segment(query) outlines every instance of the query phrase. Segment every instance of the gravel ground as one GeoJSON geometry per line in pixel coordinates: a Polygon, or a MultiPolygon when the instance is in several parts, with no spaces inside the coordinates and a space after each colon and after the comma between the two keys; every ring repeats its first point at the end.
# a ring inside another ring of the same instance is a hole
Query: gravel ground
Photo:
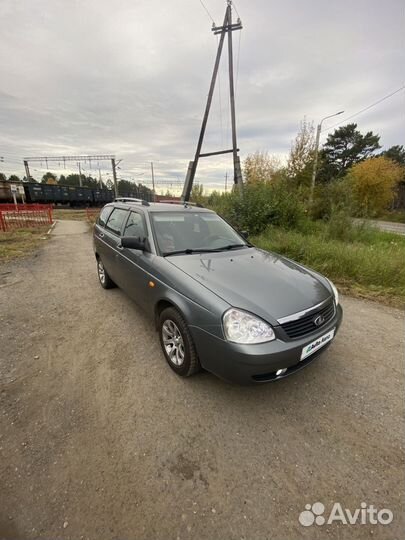
{"type": "Polygon", "coordinates": [[[51,237],[35,256],[0,266],[0,538],[83,539],[141,539],[264,540],[401,538],[404,528],[404,420],[403,388],[404,320],[403,312],[374,303],[343,297],[345,316],[341,331],[330,349],[310,367],[283,381],[263,386],[241,387],[226,384],[206,372],[185,380],[177,377],[165,363],[153,325],[119,289],[105,291],[98,285],[89,231],[85,222],[58,222],[51,237]],[[394,518],[390,525],[346,525],[339,523],[303,527],[297,519],[307,503],[323,502],[326,517],[335,501],[354,512],[363,503],[393,510],[394,518]]]}

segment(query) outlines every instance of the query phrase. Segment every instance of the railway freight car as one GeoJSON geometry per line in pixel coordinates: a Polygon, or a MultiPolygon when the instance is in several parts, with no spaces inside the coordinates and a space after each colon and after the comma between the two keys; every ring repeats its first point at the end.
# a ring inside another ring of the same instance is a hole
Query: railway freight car
{"type": "MultiPolygon", "coordinates": [[[[89,206],[101,206],[113,200],[115,196],[113,191],[105,188],[95,188],[75,186],[70,186],[36,183],[14,183],[24,187],[25,199],[28,204],[31,203],[61,205],[78,206],[84,207],[89,206]]],[[[134,185],[131,191],[119,192],[120,197],[130,197],[141,198],[147,200],[152,200],[153,192],[144,186],[138,186],[134,185]]],[[[0,203],[13,203],[13,198],[9,182],[5,181],[0,181],[0,203]]],[[[17,196],[18,202],[22,202],[20,194],[17,196]]]]}
{"type": "Polygon", "coordinates": [[[13,200],[9,183],[4,181],[0,181],[0,203],[8,203],[13,202],[13,200]]]}
{"type": "Polygon", "coordinates": [[[93,197],[95,206],[102,206],[107,203],[112,201],[114,199],[114,195],[113,191],[106,189],[98,188],[100,189],[93,189],[93,197]]]}
{"type": "Polygon", "coordinates": [[[27,183],[24,187],[27,202],[30,203],[65,204],[72,206],[92,206],[94,203],[93,194],[91,188],[71,186],[63,186],[47,184],[27,183]]]}
{"type": "MultiPolygon", "coordinates": [[[[101,206],[114,199],[113,191],[103,188],[94,189],[86,187],[57,185],[34,183],[20,183],[24,188],[26,203],[32,203],[76,206],[101,206]]],[[[2,181],[0,184],[0,203],[6,203],[13,202],[13,199],[9,182],[2,181]]]]}

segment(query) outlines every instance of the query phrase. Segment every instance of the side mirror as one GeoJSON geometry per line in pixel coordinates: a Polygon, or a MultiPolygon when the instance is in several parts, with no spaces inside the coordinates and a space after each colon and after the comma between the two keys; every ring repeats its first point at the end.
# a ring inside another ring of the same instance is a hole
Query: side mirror
{"type": "Polygon", "coordinates": [[[247,230],[243,230],[239,232],[241,233],[239,234],[241,234],[243,238],[247,240],[249,237],[249,232],[247,230]]]}
{"type": "Polygon", "coordinates": [[[146,242],[139,237],[127,236],[128,237],[124,237],[126,236],[122,237],[121,242],[122,247],[126,248],[139,250],[143,251],[147,250],[146,242]]]}

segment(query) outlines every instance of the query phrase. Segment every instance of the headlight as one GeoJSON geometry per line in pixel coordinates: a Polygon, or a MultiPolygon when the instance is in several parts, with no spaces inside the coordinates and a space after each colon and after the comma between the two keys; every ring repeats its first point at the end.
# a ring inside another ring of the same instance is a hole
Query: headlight
{"type": "Polygon", "coordinates": [[[267,342],[275,339],[274,331],[270,325],[257,317],[239,309],[231,308],[223,314],[223,325],[226,338],[229,341],[242,344],[251,344],[267,342]]]}
{"type": "Polygon", "coordinates": [[[337,289],[335,285],[329,280],[328,281],[332,289],[335,301],[336,307],[339,303],[339,294],[337,289]]]}

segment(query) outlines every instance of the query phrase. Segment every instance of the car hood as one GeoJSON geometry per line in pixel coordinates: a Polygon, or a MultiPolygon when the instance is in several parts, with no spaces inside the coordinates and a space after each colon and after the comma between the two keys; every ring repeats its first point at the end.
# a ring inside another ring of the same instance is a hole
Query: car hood
{"type": "Polygon", "coordinates": [[[281,318],[312,307],[327,299],[332,294],[325,284],[327,279],[277,254],[254,248],[246,248],[241,250],[204,254],[176,255],[165,259],[231,305],[256,314],[274,325],[281,318]]]}

